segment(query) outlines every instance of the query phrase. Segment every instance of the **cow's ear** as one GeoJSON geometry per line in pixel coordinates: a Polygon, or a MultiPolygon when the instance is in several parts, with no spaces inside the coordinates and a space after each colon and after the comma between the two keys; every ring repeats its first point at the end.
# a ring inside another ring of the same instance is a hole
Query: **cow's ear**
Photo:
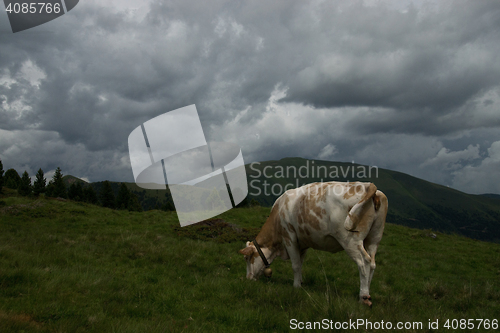
{"type": "Polygon", "coordinates": [[[246,248],[239,250],[239,253],[244,255],[249,256],[253,254],[254,249],[252,247],[248,246],[246,248]]]}

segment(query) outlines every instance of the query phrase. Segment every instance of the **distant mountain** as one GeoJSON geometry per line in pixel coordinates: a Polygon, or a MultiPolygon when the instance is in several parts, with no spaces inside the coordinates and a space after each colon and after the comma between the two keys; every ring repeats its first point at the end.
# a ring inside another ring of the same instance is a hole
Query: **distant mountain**
{"type": "MultiPolygon", "coordinates": [[[[246,200],[256,199],[262,206],[271,206],[285,190],[313,182],[328,181],[353,181],[372,182],[389,198],[389,208],[387,222],[422,229],[431,229],[443,232],[460,234],[472,238],[500,243],[500,195],[493,194],[475,195],[465,193],[399,172],[351,163],[310,160],[299,158],[286,158],[279,160],[248,164],[246,168],[249,194],[246,200]]],[[[144,210],[161,208],[167,200],[166,191],[142,189],[134,183],[126,183],[129,189],[137,195],[144,210]]],[[[69,185],[69,181],[84,181],[72,176],[64,176],[65,180],[69,185]]],[[[102,182],[89,184],[98,192],[102,186],[102,182]]],[[[116,195],[121,184],[110,182],[116,195]]]]}
{"type": "Polygon", "coordinates": [[[64,176],[63,177],[63,181],[68,187],[72,184],[76,182],[79,182],[83,185],[85,185],[89,183],[79,178],[70,175],[66,175],[64,176]]]}
{"type": "Polygon", "coordinates": [[[489,198],[498,199],[500,200],[500,196],[499,194],[485,193],[487,194],[483,194],[481,195],[489,198]]]}

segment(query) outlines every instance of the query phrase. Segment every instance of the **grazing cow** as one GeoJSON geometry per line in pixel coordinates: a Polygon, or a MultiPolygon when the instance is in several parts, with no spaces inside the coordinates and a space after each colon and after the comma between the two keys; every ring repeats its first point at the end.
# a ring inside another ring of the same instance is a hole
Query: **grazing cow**
{"type": "Polygon", "coordinates": [[[256,280],[265,270],[265,275],[270,276],[271,272],[269,265],[278,256],[285,260],[291,259],[294,276],[294,287],[300,287],[302,282],[302,265],[307,249],[312,248],[334,253],[343,250],[358,264],[360,279],[360,302],[372,306],[369,288],[375,268],[375,254],[383,233],[388,207],[388,198],[371,183],[350,182],[327,182],[309,184],[286,192],[278,198],[272,208],[271,213],[255,240],[246,243],[246,247],[238,252],[244,255],[247,263],[247,278],[256,280]]]}

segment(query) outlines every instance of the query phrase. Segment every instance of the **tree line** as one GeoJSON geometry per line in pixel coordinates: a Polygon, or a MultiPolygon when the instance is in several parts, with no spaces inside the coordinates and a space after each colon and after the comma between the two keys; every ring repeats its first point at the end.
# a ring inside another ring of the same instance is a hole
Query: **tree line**
{"type": "Polygon", "coordinates": [[[46,197],[69,199],[70,200],[84,202],[114,209],[120,209],[132,211],[142,211],[142,207],[136,194],[130,191],[125,183],[121,183],[118,193],[116,197],[109,181],[104,181],[98,194],[91,185],[82,185],[82,182],[76,180],[67,188],[64,182],[62,172],[58,166],[52,178],[48,183],[41,168],[38,171],[32,185],[31,178],[26,170],[20,177],[16,170],[12,168],[4,172],[2,161],[0,159],[0,193],[2,193],[4,187],[17,190],[19,195],[24,196],[32,196],[37,197],[42,194],[46,197]]]}
{"type": "MultiPolygon", "coordinates": [[[[150,190],[147,194],[145,190],[137,192],[130,191],[125,183],[120,183],[118,190],[117,188],[118,184],[107,181],[90,184],[84,184],[82,180],[75,179],[68,187],[65,183],[61,169],[57,167],[52,179],[47,182],[42,169],[39,169],[32,185],[30,176],[26,170],[20,177],[16,170],[12,168],[4,172],[2,162],[0,159],[0,194],[2,191],[2,186],[12,189],[17,190],[19,195],[38,197],[42,194],[46,197],[67,199],[75,201],[85,202],[109,208],[136,211],[155,209],[166,211],[176,211],[171,193],[168,187],[166,189],[164,200],[161,200],[156,190],[156,195],[152,195],[150,190]]],[[[249,202],[247,198],[236,206],[239,207],[250,207],[260,205],[254,198],[249,202]]]]}

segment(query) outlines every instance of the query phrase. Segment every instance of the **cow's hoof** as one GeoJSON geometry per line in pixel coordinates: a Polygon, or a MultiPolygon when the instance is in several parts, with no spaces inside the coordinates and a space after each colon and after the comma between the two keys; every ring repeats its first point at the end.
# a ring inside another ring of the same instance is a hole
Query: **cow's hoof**
{"type": "Polygon", "coordinates": [[[370,307],[372,306],[371,297],[369,296],[362,296],[360,300],[360,302],[361,302],[366,305],[370,307]]]}

